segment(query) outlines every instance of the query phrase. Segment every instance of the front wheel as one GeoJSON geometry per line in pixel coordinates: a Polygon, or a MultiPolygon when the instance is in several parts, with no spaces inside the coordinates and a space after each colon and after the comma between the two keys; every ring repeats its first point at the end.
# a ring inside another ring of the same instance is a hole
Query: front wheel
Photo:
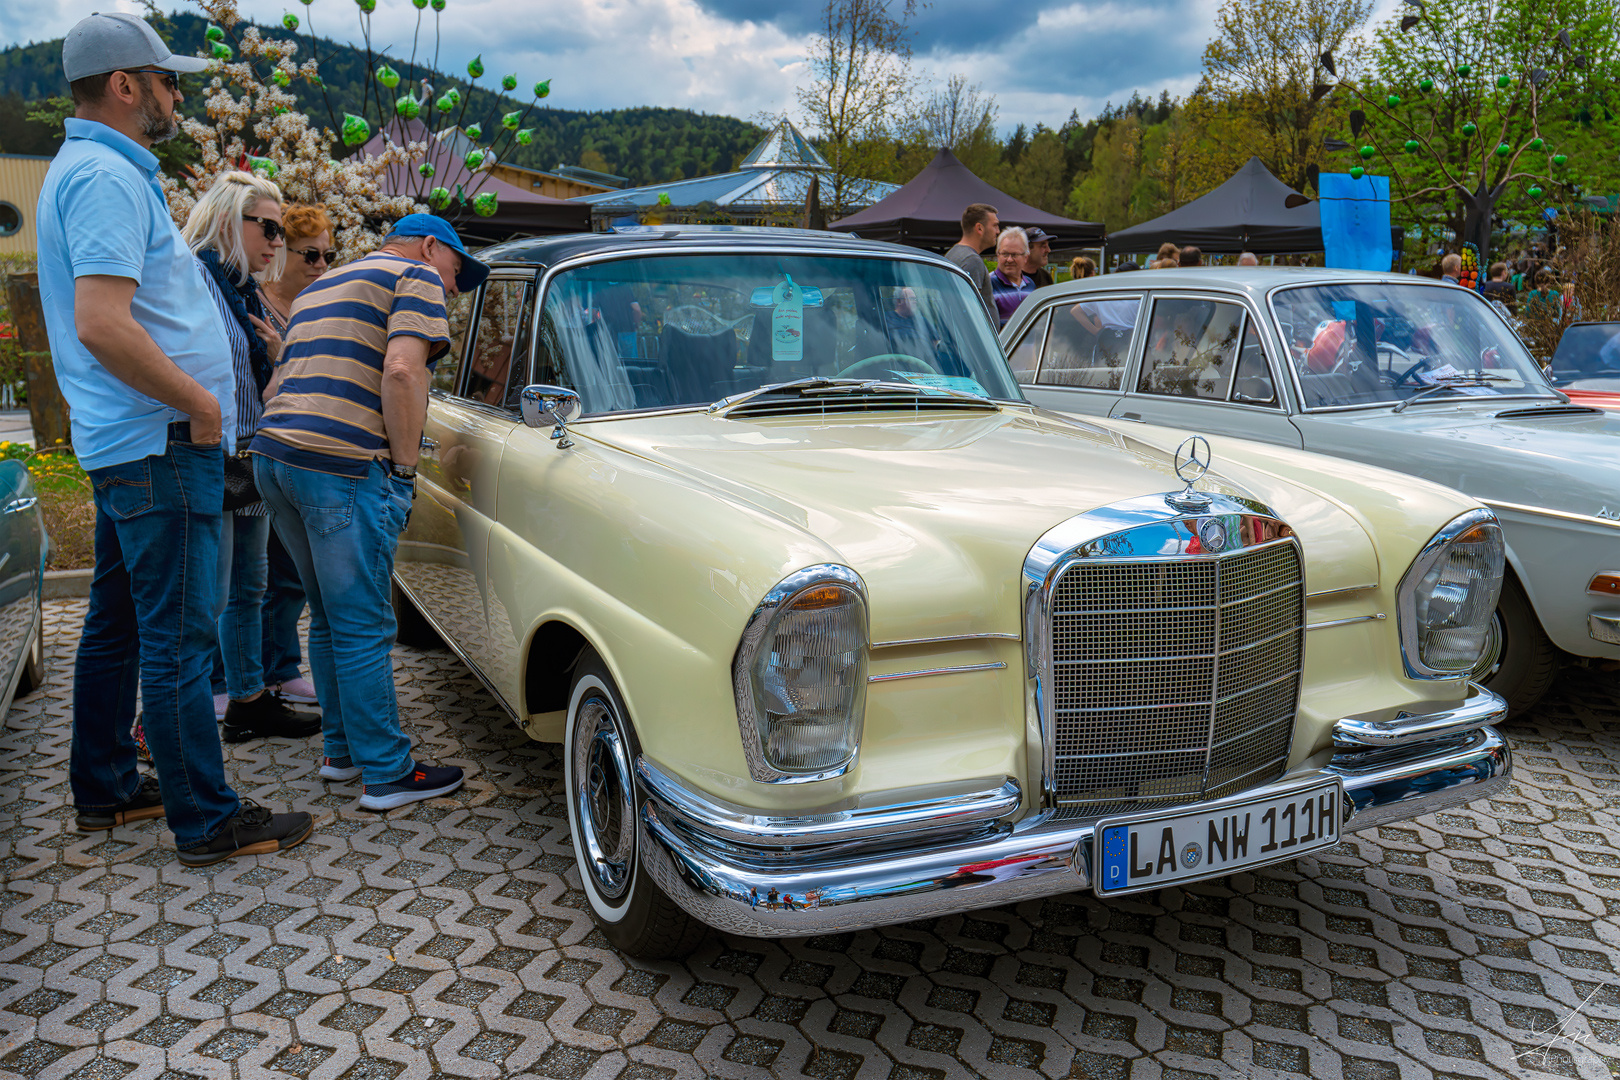
{"type": "Polygon", "coordinates": [[[708,929],[668,897],[642,866],[638,846],[637,812],[633,774],[633,732],[616,685],[599,657],[588,652],[576,667],[570,698],[564,755],[564,785],[569,826],[577,864],[594,922],[615,947],[632,957],[648,960],[682,958],[699,946],[708,929]]]}
{"type": "Polygon", "coordinates": [[[1481,662],[1488,663],[1493,652],[1498,658],[1484,670],[1478,672],[1484,685],[1505,699],[1509,707],[1509,718],[1520,715],[1533,707],[1550,687],[1556,676],[1559,664],[1558,650],[1545,633],[1522,587],[1510,574],[1504,582],[1499,605],[1493,616],[1492,639],[1481,662]]]}

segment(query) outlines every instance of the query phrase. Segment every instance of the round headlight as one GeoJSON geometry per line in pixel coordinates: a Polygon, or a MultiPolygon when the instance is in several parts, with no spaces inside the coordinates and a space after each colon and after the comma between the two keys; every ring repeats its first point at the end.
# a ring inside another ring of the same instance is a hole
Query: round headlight
{"type": "Polygon", "coordinates": [[[1484,649],[1502,584],[1505,546],[1497,519],[1487,510],[1479,509],[1457,517],[1431,539],[1402,579],[1399,589],[1400,638],[1407,675],[1417,678],[1446,679],[1462,676],[1473,668],[1484,649]]]}

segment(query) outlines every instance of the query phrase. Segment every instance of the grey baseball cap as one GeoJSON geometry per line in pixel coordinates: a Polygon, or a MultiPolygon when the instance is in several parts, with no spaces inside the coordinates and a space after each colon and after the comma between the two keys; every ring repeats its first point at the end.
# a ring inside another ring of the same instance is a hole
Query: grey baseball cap
{"type": "Polygon", "coordinates": [[[86,77],[122,70],[154,68],[181,73],[197,73],[207,69],[210,61],[200,58],[174,55],[148,23],[135,15],[122,13],[93,13],[77,23],[65,37],[62,53],[64,74],[70,83],[86,77]]]}

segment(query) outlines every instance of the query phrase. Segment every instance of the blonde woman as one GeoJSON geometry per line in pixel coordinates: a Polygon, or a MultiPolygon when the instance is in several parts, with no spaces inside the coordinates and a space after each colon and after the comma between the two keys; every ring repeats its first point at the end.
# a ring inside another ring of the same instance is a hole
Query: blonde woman
{"type": "Polygon", "coordinates": [[[1071,274],[1072,280],[1081,280],[1094,276],[1097,272],[1095,263],[1087,256],[1077,256],[1071,262],[1071,274]]]}
{"type": "MultiPolygon", "coordinates": [[[[279,275],[285,256],[281,193],[274,183],[244,171],[223,174],[193,208],[182,234],[206,272],[204,277],[223,316],[235,374],[236,444],[243,448],[251,440],[263,411],[262,397],[281,349],[281,336],[265,321],[265,311],[255,274],[279,275]]],[[[227,743],[265,737],[306,737],[321,730],[318,715],[293,711],[266,688],[264,680],[261,607],[266,584],[267,509],[262,502],[225,513],[220,544],[218,635],[225,693],[215,695],[216,714],[224,721],[223,738],[227,743]]]]}

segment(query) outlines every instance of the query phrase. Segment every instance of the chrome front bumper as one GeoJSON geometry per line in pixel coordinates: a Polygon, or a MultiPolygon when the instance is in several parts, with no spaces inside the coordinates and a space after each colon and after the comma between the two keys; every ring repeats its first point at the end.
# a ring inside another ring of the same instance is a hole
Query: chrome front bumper
{"type": "MultiPolygon", "coordinates": [[[[1018,803],[1013,781],[897,806],[799,818],[755,817],[710,803],[643,759],[637,773],[641,861],[662,889],[694,917],[722,931],[753,937],[795,937],[889,925],[1090,888],[1086,858],[1094,833],[1093,824],[1059,819],[1047,810],[1008,826],[1004,818],[1018,803]]],[[[1506,705],[1491,692],[1477,688],[1465,706],[1475,726],[1458,731],[1455,709],[1433,724],[1440,734],[1389,740],[1379,748],[1339,749],[1325,765],[1301,768],[1235,798],[1259,799],[1315,779],[1342,779],[1347,800],[1344,829],[1351,832],[1421,815],[1493,794],[1510,781],[1512,749],[1490,724],[1505,717],[1506,705]]],[[[1429,729],[1428,717],[1399,716],[1401,734],[1429,729]]]]}

